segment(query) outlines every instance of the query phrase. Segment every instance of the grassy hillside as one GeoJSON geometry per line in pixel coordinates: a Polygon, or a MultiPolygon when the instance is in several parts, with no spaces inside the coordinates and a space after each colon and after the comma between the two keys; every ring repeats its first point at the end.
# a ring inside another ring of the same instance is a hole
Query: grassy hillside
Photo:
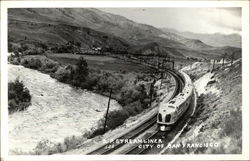
{"type": "Polygon", "coordinates": [[[240,154],[242,151],[242,70],[241,72],[242,62],[239,58],[232,66],[228,65],[222,66],[217,64],[214,72],[210,74],[211,65],[204,63],[196,63],[192,66],[192,70],[185,70],[196,79],[195,86],[199,95],[197,105],[196,111],[189,126],[185,129],[183,133],[177,141],[176,144],[186,145],[202,144],[201,147],[193,146],[185,147],[174,149],[169,149],[164,153],[179,154],[240,154]],[[206,148],[206,143],[210,144],[206,148]]]}
{"type": "Polygon", "coordinates": [[[236,55],[241,56],[240,49],[227,47],[223,48],[215,48],[206,44],[199,40],[189,39],[170,32],[165,32],[152,26],[134,22],[124,17],[104,12],[100,10],[89,8],[12,8],[8,10],[8,28],[9,42],[14,44],[27,43],[37,46],[42,45],[52,46],[64,44],[70,41],[79,42],[82,48],[86,48],[99,47],[106,48],[117,54],[129,52],[133,54],[153,54],[170,55],[173,57],[181,57],[218,58],[227,50],[237,50],[236,55]]]}
{"type": "Polygon", "coordinates": [[[45,23],[36,23],[25,21],[20,21],[9,19],[8,25],[9,27],[9,42],[22,43],[45,44],[49,46],[54,46],[58,44],[65,44],[70,41],[81,42],[81,47],[90,48],[94,46],[99,46],[107,48],[111,48],[115,50],[119,50],[123,51],[127,50],[129,44],[125,42],[120,38],[107,34],[90,29],[89,28],[73,26],[64,24],[57,25],[45,23]]]}

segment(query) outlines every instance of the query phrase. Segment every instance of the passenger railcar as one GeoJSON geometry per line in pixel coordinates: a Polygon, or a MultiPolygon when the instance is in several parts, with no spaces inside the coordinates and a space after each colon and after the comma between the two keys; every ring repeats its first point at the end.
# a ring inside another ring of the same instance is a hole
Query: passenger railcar
{"type": "Polygon", "coordinates": [[[174,125],[187,110],[190,104],[193,92],[193,85],[191,80],[187,74],[183,72],[180,72],[184,79],[185,83],[185,85],[181,93],[180,93],[175,97],[169,101],[168,100],[162,101],[159,107],[159,111],[157,117],[157,122],[159,127],[161,131],[165,131],[170,129],[172,125],[174,125]]]}

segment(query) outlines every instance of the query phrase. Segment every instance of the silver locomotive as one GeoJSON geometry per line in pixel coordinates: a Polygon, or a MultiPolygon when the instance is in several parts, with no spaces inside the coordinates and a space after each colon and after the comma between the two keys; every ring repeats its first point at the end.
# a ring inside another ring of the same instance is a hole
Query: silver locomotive
{"type": "Polygon", "coordinates": [[[180,92],[177,96],[170,100],[162,100],[164,101],[160,103],[159,109],[157,117],[157,122],[158,126],[161,131],[165,131],[170,130],[171,126],[173,126],[183,115],[187,110],[190,104],[193,93],[193,86],[192,82],[190,78],[186,73],[182,72],[180,72],[183,76],[185,81],[185,85],[181,93],[180,92]]]}

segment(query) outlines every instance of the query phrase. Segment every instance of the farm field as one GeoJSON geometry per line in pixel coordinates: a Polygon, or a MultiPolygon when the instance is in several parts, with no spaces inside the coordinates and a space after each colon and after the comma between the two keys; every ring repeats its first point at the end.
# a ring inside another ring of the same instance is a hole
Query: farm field
{"type": "Polygon", "coordinates": [[[93,68],[105,70],[116,71],[124,71],[128,72],[132,71],[137,72],[149,72],[151,69],[142,65],[129,62],[119,59],[107,56],[85,55],[75,55],[66,53],[64,54],[49,54],[48,57],[63,64],[75,64],[80,56],[83,56],[86,61],[87,61],[89,68],[93,68]]]}

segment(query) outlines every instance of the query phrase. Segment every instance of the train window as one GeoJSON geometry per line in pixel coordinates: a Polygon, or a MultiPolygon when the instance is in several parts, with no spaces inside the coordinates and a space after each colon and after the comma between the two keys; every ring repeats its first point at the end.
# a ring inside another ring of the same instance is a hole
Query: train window
{"type": "Polygon", "coordinates": [[[168,108],[175,109],[175,107],[173,106],[168,106],[168,108]]]}
{"type": "Polygon", "coordinates": [[[173,100],[168,103],[170,104],[174,104],[176,102],[173,100]]]}
{"type": "Polygon", "coordinates": [[[159,112],[158,117],[158,119],[161,123],[162,121],[162,116],[159,112]]]}

